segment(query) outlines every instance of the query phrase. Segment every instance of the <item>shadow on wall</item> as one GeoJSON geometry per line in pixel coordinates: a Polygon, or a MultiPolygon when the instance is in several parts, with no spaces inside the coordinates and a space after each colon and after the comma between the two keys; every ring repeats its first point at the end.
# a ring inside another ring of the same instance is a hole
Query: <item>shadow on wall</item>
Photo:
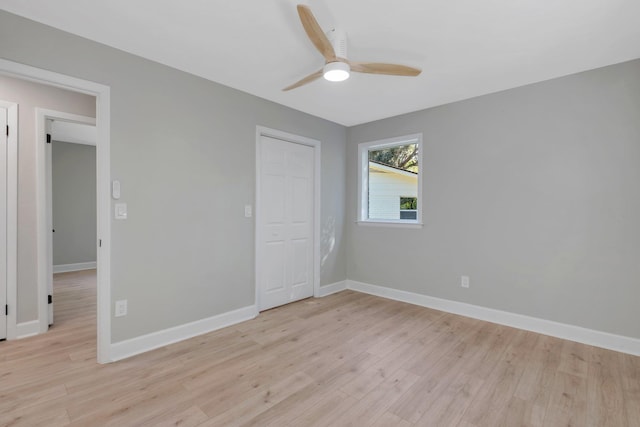
{"type": "Polygon", "coordinates": [[[326,220],[322,228],[321,235],[321,252],[322,256],[321,261],[321,266],[325,266],[324,265],[335,247],[336,242],[335,233],[335,216],[329,216],[326,220]]]}

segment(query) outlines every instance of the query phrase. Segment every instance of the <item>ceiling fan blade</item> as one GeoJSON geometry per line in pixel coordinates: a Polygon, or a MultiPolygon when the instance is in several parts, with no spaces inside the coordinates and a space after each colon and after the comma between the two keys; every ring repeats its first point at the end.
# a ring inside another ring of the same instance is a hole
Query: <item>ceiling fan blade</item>
{"type": "Polygon", "coordinates": [[[309,38],[317,49],[323,56],[328,63],[336,60],[336,55],[333,47],[318,23],[308,6],[304,5],[297,5],[298,14],[299,14],[301,22],[309,38]]]}
{"type": "Polygon", "coordinates": [[[282,91],[288,91],[299,87],[309,83],[319,78],[323,75],[323,70],[321,69],[307,76],[295,83],[282,89],[282,91]]]}
{"type": "Polygon", "coordinates": [[[352,71],[363,73],[378,74],[402,76],[416,76],[420,74],[422,70],[407,66],[395,64],[379,63],[357,62],[348,61],[352,71]]]}

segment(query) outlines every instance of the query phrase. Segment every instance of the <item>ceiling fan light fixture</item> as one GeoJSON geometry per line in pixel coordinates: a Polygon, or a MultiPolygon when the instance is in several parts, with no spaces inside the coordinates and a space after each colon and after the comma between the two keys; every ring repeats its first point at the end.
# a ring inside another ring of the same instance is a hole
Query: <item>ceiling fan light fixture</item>
{"type": "Polygon", "coordinates": [[[349,64],[339,61],[334,61],[326,64],[323,69],[323,77],[327,80],[333,82],[338,82],[343,81],[349,78],[351,70],[349,64]]]}
{"type": "Polygon", "coordinates": [[[327,81],[338,82],[348,79],[351,71],[361,73],[397,76],[417,76],[421,73],[420,69],[402,65],[390,63],[366,62],[354,62],[347,59],[347,37],[345,32],[335,28],[325,33],[322,29],[308,6],[303,4],[298,4],[297,8],[301,23],[309,39],[324,59],[325,63],[323,68],[282,89],[284,91],[288,91],[310,83],[323,76],[327,81]]]}

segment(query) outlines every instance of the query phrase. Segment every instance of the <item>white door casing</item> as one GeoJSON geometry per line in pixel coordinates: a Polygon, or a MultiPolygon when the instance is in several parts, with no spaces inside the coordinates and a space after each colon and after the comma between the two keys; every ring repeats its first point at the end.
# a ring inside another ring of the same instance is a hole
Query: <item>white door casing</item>
{"type": "Polygon", "coordinates": [[[312,296],[317,293],[319,266],[316,262],[319,258],[316,231],[318,223],[319,199],[317,177],[319,146],[317,141],[265,129],[259,130],[257,137],[256,256],[256,273],[257,303],[260,311],[312,296]]]}
{"type": "Polygon", "coordinates": [[[8,127],[8,110],[0,106],[0,307],[2,311],[0,313],[0,339],[7,339],[7,316],[5,312],[5,308],[7,303],[7,207],[7,159],[8,137],[6,130],[8,127]]]}
{"type": "MultiPolygon", "coordinates": [[[[48,139],[50,137],[45,135],[45,140],[41,141],[44,145],[45,149],[45,157],[46,201],[47,229],[48,233],[47,240],[47,255],[46,266],[47,270],[46,275],[48,302],[48,327],[54,324],[54,317],[53,302],[52,298],[53,294],[53,238],[52,233],[54,232],[53,227],[52,213],[53,197],[52,183],[53,179],[52,168],[52,141],[48,139]]],[[[53,119],[49,118],[45,118],[45,131],[47,135],[51,135],[53,119]]]]}
{"type": "Polygon", "coordinates": [[[4,218],[0,221],[4,226],[4,237],[0,237],[0,243],[5,256],[2,256],[4,268],[1,275],[0,294],[0,301],[5,301],[0,306],[2,310],[0,317],[8,311],[8,313],[0,323],[5,322],[4,326],[0,326],[0,336],[15,340],[17,336],[17,290],[16,286],[17,276],[17,166],[18,158],[17,154],[18,138],[18,103],[0,100],[0,109],[4,110],[0,114],[6,122],[9,127],[9,135],[0,138],[3,142],[2,156],[4,157],[3,165],[4,189],[4,194],[1,198],[4,202],[4,209],[0,209],[0,217],[4,218]]]}
{"type": "MultiPolygon", "coordinates": [[[[110,185],[110,91],[109,86],[26,65],[0,58],[0,73],[19,78],[24,78],[44,84],[96,96],[97,162],[97,198],[98,202],[97,221],[99,239],[97,289],[97,358],[99,363],[108,363],[112,360],[110,304],[111,306],[110,267],[111,216],[110,185]]],[[[46,300],[41,298],[46,288],[40,274],[42,268],[38,267],[38,321],[40,326],[46,323],[46,300]]],[[[43,205],[41,195],[44,191],[42,184],[43,174],[38,167],[44,160],[44,154],[36,150],[37,179],[36,192],[37,201],[43,205]]],[[[9,178],[16,177],[9,185],[9,200],[17,200],[17,173],[11,160],[9,167],[9,178]]],[[[9,303],[15,305],[17,290],[15,271],[10,268],[11,278],[9,285],[9,303]]],[[[44,259],[40,254],[46,249],[41,240],[40,228],[46,228],[46,222],[42,220],[40,212],[45,209],[40,208],[38,215],[38,259],[44,259]]],[[[14,132],[15,144],[10,145],[10,157],[17,167],[17,132],[14,132]]],[[[17,223],[16,213],[9,210],[9,224],[17,223]]],[[[17,240],[10,226],[10,246],[17,240]]],[[[16,316],[16,310],[9,310],[10,323],[16,316]]],[[[17,124],[17,107],[14,114],[17,124]]],[[[9,324],[9,333],[13,325],[9,324]]],[[[17,336],[14,329],[12,336],[17,336]]],[[[16,201],[12,206],[18,205],[16,201]]]]}

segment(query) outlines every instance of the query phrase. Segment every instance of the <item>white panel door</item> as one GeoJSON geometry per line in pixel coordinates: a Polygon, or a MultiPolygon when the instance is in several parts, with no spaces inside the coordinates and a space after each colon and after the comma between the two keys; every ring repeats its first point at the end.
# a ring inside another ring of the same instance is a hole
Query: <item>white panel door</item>
{"type": "Polygon", "coordinates": [[[8,113],[7,109],[0,107],[0,205],[0,311],[0,339],[6,339],[7,323],[7,318],[5,309],[7,302],[7,222],[6,218],[7,206],[7,148],[8,140],[6,132],[8,121],[8,113]]]}
{"type": "Polygon", "coordinates": [[[289,142],[261,135],[260,144],[260,178],[259,211],[258,260],[257,277],[259,297],[259,309],[263,310],[313,296],[313,260],[314,236],[313,231],[314,193],[314,147],[289,142]]]}

